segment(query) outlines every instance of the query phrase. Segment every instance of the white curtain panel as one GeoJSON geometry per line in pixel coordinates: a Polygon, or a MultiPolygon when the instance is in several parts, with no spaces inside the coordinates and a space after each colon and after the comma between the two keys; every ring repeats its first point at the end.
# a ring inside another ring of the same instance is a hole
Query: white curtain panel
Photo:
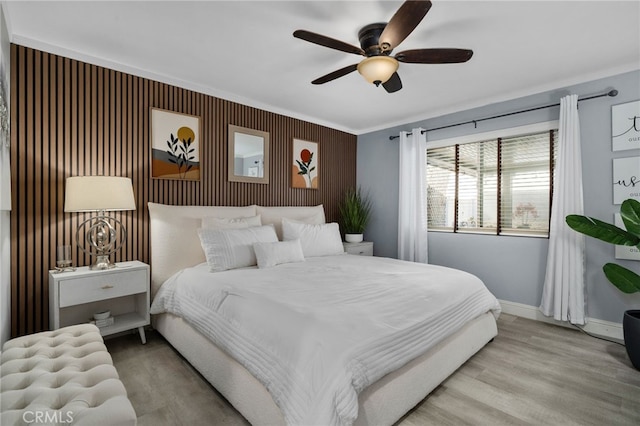
{"type": "Polygon", "coordinates": [[[424,263],[428,263],[427,248],[426,162],[426,135],[420,127],[409,132],[400,132],[399,149],[399,188],[398,229],[398,259],[424,263]]]}
{"type": "Polygon", "coordinates": [[[570,214],[584,214],[581,152],[580,141],[580,129],[578,111],[578,95],[570,95],[561,99],[558,138],[558,155],[554,178],[554,190],[552,204],[549,245],[546,273],[540,309],[542,313],[557,320],[570,322],[574,324],[585,324],[585,236],[569,228],[565,221],[565,217],[570,214]]]}

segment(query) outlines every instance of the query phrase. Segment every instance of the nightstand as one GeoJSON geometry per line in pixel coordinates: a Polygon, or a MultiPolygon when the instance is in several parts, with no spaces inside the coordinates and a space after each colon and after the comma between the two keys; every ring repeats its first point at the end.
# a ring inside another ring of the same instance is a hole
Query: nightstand
{"type": "Polygon", "coordinates": [[[343,244],[345,251],[350,254],[365,256],[373,256],[373,242],[362,241],[364,242],[355,243],[343,242],[343,244]]]}
{"type": "Polygon", "coordinates": [[[109,310],[114,318],[114,324],[99,328],[103,336],[137,328],[139,332],[142,343],[146,343],[144,327],[150,324],[150,280],[149,265],[138,261],[116,263],[116,268],[101,270],[91,270],[87,267],[78,267],[76,271],[58,273],[54,271],[49,271],[49,317],[51,330],[75,324],[87,323],[93,319],[93,314],[109,310]]]}

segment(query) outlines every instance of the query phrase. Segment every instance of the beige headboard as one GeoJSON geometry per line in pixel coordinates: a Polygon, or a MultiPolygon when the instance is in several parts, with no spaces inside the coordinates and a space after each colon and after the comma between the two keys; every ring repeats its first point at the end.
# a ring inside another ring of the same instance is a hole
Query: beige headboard
{"type": "Polygon", "coordinates": [[[322,205],[310,207],[263,207],[254,205],[242,207],[220,206],[173,206],[149,202],[151,255],[151,294],[152,298],[163,283],[172,275],[181,269],[199,264],[206,260],[196,230],[201,227],[201,221],[203,217],[231,218],[261,215],[262,224],[273,224],[280,238],[281,222],[282,218],[302,220],[309,223],[325,223],[324,209],[322,205]]]}

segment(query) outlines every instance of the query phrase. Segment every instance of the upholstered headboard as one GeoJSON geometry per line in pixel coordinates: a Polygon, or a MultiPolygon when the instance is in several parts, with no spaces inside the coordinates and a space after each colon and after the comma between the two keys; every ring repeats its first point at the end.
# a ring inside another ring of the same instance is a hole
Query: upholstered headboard
{"type": "Polygon", "coordinates": [[[153,297],[162,284],[172,275],[181,269],[199,264],[206,261],[197,232],[201,225],[202,218],[207,217],[227,218],[246,217],[261,215],[262,225],[273,224],[280,239],[282,218],[302,220],[309,223],[325,223],[324,209],[322,205],[310,207],[265,207],[253,205],[242,207],[220,206],[176,206],[166,205],[149,202],[151,253],[151,296],[153,297]]]}

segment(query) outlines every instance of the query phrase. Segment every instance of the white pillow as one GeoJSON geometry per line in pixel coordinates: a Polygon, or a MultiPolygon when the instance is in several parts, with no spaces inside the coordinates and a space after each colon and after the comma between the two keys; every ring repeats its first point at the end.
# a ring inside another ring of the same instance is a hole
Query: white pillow
{"type": "Polygon", "coordinates": [[[267,268],[286,263],[303,262],[305,259],[299,239],[280,242],[264,242],[254,243],[253,246],[257,261],[258,268],[267,268]]]}
{"type": "Polygon", "coordinates": [[[151,262],[154,266],[151,272],[151,296],[154,297],[157,290],[168,278],[181,269],[199,264],[206,261],[196,230],[201,226],[201,217],[247,217],[256,215],[256,206],[237,207],[219,206],[175,206],[148,202],[150,224],[151,262]]]}
{"type": "Polygon", "coordinates": [[[273,224],[275,227],[276,233],[281,241],[282,239],[282,219],[285,218],[297,220],[301,222],[315,224],[321,224],[326,222],[325,218],[323,205],[317,205],[319,206],[308,207],[304,206],[270,207],[256,206],[256,214],[261,215],[262,225],[273,224]]]}
{"type": "Polygon", "coordinates": [[[202,228],[198,229],[198,233],[205,256],[211,272],[215,272],[256,265],[256,256],[252,245],[257,242],[278,242],[277,236],[273,227],[271,225],[241,229],[230,229],[226,230],[206,229],[202,228]]]}
{"type": "Polygon", "coordinates": [[[283,240],[287,241],[290,240],[299,239],[301,243],[303,253],[305,258],[311,257],[344,254],[344,247],[342,243],[339,227],[337,223],[320,224],[305,224],[286,219],[282,219],[283,235],[283,240]]]}
{"type": "Polygon", "coordinates": [[[229,218],[207,217],[202,217],[202,228],[211,229],[240,229],[258,226],[262,226],[261,215],[256,215],[258,216],[229,218]]]}

